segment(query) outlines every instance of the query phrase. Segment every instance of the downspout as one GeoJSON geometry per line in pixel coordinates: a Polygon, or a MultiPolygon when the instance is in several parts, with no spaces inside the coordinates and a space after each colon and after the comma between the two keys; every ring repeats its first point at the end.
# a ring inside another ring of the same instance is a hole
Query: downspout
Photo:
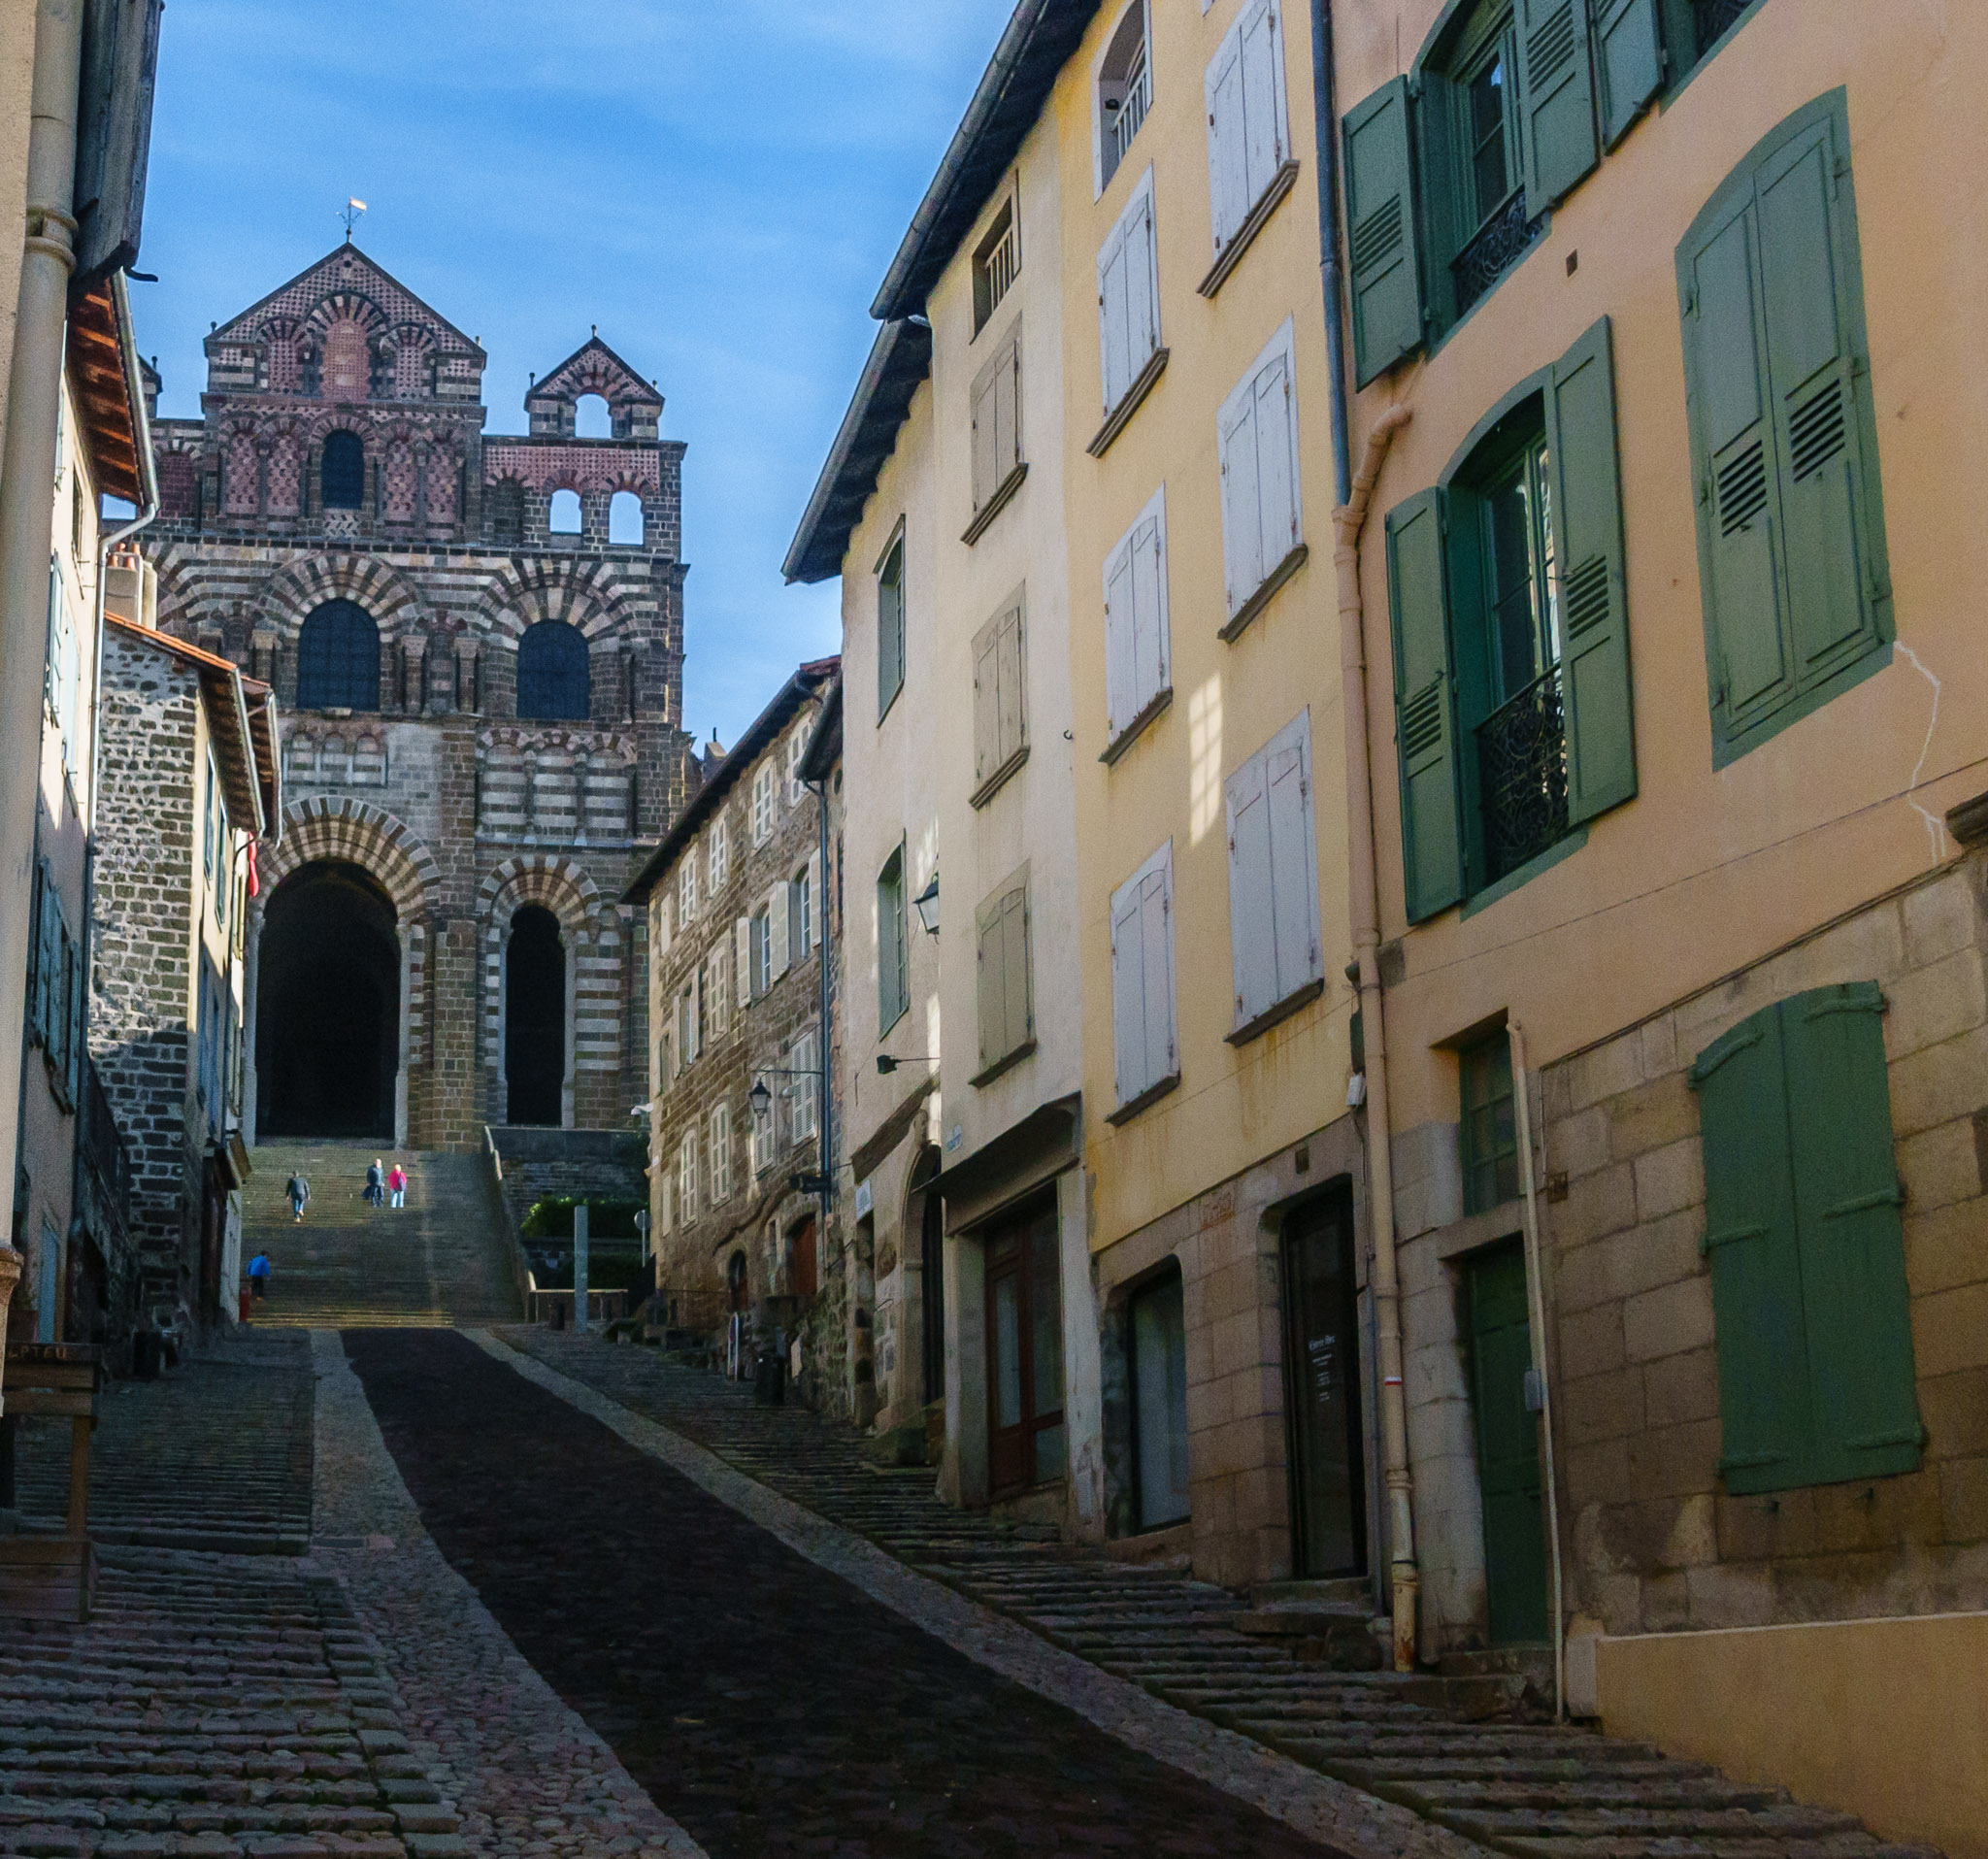
{"type": "Polygon", "coordinates": [[[825,772],[819,781],[805,782],[817,796],[818,863],[821,874],[821,896],[811,901],[815,917],[820,1001],[820,1027],[817,1056],[817,1136],[820,1222],[817,1248],[818,1267],[825,1262],[835,1180],[833,1112],[830,1084],[831,1071],[830,1039],[831,994],[828,894],[830,887],[828,814],[829,775],[825,772]]]}
{"type": "Polygon", "coordinates": [[[1555,1715],[1562,1722],[1566,1716],[1564,1573],[1558,1511],[1554,1427],[1547,1358],[1535,1146],[1526,1045],[1523,1030],[1515,1020],[1507,1024],[1514,1080],[1517,1126],[1526,1212],[1525,1236],[1531,1351],[1544,1440],[1544,1477],[1551,1562],[1555,1715]]]}
{"type": "Polygon", "coordinates": [[[1322,290],[1331,396],[1331,431],[1334,464],[1336,508],[1348,505],[1352,496],[1338,212],[1338,144],[1333,59],[1332,0],[1312,0],[1311,15],[1314,116],[1322,290]]]}
{"type": "MultiPolygon", "coordinates": [[[[38,787],[35,774],[46,648],[46,620],[68,285],[76,263],[73,202],[83,15],[81,0],[42,0],[36,9],[22,255],[9,381],[4,448],[0,448],[0,741],[10,761],[0,780],[0,1027],[23,1024],[38,787]]],[[[0,1040],[0,1102],[18,1096],[25,1071],[23,1049],[13,1041],[0,1040]],[[6,1090],[5,1065],[17,1067],[14,1092],[6,1090]]],[[[18,1159],[17,1123],[0,1117],[0,1178],[12,1196],[18,1159]]]]}

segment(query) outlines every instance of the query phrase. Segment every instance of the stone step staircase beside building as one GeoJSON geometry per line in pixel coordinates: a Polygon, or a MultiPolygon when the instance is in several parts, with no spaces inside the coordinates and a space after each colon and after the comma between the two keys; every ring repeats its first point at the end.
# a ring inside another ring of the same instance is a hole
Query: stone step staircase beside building
{"type": "Polygon", "coordinates": [[[254,1325],[320,1328],[444,1327],[514,1321],[522,1311],[503,1212],[485,1156],[476,1152],[396,1152],[411,1176],[405,1209],[370,1206],[361,1198],[367,1167],[377,1156],[389,1168],[397,1154],[380,1145],[265,1144],[252,1151],[254,1172],[245,1192],[243,1258],[266,1249],[273,1265],[269,1298],[252,1309],[254,1325]],[[293,1223],[283,1191],[291,1174],[301,1171],[313,1191],[302,1226],[293,1223]]]}

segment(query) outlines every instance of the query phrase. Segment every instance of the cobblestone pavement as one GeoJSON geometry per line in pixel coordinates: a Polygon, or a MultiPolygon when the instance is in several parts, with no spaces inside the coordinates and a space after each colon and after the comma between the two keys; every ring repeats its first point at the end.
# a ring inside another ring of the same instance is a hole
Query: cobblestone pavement
{"type": "MultiPolygon", "coordinates": [[[[1934,1859],[1923,1850],[1882,1844],[1842,1813],[1796,1805],[1777,1789],[1733,1784],[1703,1765],[1667,1761],[1658,1750],[1572,1728],[1514,1721],[1493,1683],[1325,1671],[1233,1629],[1239,1603],[1221,1591],[1174,1574],[1131,1569],[999,1528],[938,1502],[929,1471],[880,1473],[866,1462],[857,1436],[797,1409],[755,1409],[744,1388],[634,1349],[521,1327],[502,1333],[505,1344],[712,1451],[717,1460],[875,1544],[910,1566],[1181,1708],[1244,1734],[1341,1781],[1521,1859],[1653,1859],[1683,1854],[1733,1859],[1934,1859]]],[[[1399,1838],[1397,1827],[1377,1819],[1369,1841],[1399,1838]]]]}
{"type": "Polygon", "coordinates": [[[717,1859],[821,1853],[848,1859],[955,1859],[1131,1853],[1170,1859],[1317,1859],[1327,1848],[996,1675],[915,1627],[458,1336],[407,1332],[348,1333],[345,1341],[382,1433],[435,1540],[535,1667],[608,1740],[633,1776],[717,1859]]]}

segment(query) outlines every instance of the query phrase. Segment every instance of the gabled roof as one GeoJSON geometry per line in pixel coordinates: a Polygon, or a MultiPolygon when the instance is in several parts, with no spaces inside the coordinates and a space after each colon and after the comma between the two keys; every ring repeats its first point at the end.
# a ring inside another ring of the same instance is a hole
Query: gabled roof
{"type": "Polygon", "coordinates": [[[392,320],[405,320],[411,310],[449,335],[480,359],[488,359],[479,345],[350,242],[347,240],[210,334],[204,341],[209,349],[221,343],[258,340],[257,325],[266,312],[282,307],[279,301],[291,292],[305,297],[321,287],[324,292],[356,291],[375,300],[392,320]]]}
{"type": "Polygon", "coordinates": [[[929,374],[932,337],[928,323],[899,319],[885,324],[877,338],[782,567],[786,581],[817,582],[840,574],[849,539],[875,487],[882,465],[891,453],[916,389],[929,374]]]}
{"type": "Polygon", "coordinates": [[[806,703],[821,695],[824,685],[840,682],[840,657],[804,663],[752,723],[688,804],[622,896],[622,903],[645,904],[656,884],[667,875],[685,847],[729,792],[806,703]]]}
{"type": "Polygon", "coordinates": [[[660,411],[664,404],[662,396],[605,342],[596,334],[545,377],[533,382],[526,398],[527,406],[539,399],[560,401],[595,392],[612,403],[642,405],[660,411]]]}
{"type": "Polygon", "coordinates": [[[802,758],[800,773],[805,780],[817,783],[826,780],[841,758],[843,742],[844,681],[839,670],[819,711],[814,729],[802,758]]]}
{"type": "Polygon", "coordinates": [[[66,351],[67,370],[97,488],[141,510],[155,502],[155,469],[147,416],[147,388],[133,341],[129,307],[123,273],[115,271],[77,299],[70,313],[66,351]]]}
{"type": "Polygon", "coordinates": [[[871,314],[881,321],[921,313],[930,289],[968,233],[1040,116],[1061,69],[1076,50],[1098,9],[1098,0],[1020,0],[878,293],[871,314]]]}

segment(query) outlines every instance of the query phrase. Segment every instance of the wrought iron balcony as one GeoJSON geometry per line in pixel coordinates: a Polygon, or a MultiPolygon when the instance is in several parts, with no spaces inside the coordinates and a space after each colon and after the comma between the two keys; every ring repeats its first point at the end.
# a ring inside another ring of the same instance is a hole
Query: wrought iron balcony
{"type": "Polygon", "coordinates": [[[1527,220],[1524,188],[1520,187],[1493,214],[1451,262],[1458,316],[1462,316],[1539,238],[1544,219],[1527,220]]]}
{"type": "Polygon", "coordinates": [[[1719,38],[1733,25],[1746,10],[1751,0],[1693,0],[1697,33],[1697,53],[1702,57],[1719,38]]]}
{"type": "Polygon", "coordinates": [[[1569,827],[1567,748],[1561,668],[1556,666],[1491,714],[1476,731],[1487,882],[1493,882],[1531,860],[1565,837],[1569,827]]]}

